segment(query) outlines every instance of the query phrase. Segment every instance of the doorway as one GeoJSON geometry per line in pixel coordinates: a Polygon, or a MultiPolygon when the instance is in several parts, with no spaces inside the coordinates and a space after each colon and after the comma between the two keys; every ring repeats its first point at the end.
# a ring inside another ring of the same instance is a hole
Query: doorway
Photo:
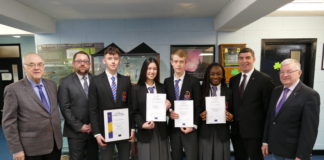
{"type": "Polygon", "coordinates": [[[291,58],[298,60],[301,64],[302,76],[301,74],[300,80],[309,87],[313,88],[314,78],[315,61],[316,51],[316,45],[317,39],[262,39],[261,63],[261,71],[266,73],[273,78],[276,87],[281,84],[279,77],[279,71],[278,64],[284,60],[284,59],[291,58]]]}

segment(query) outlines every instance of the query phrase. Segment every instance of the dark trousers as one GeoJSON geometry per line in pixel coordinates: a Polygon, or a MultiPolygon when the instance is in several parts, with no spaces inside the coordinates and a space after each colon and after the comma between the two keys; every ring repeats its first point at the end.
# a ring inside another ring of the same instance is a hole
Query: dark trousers
{"type": "MultiPolygon", "coordinates": [[[[45,155],[33,156],[26,156],[25,159],[28,160],[60,160],[61,156],[61,149],[59,149],[57,148],[55,142],[54,144],[53,151],[50,153],[45,155]]],[[[45,143],[44,145],[46,145],[45,143]]]]}
{"type": "Polygon", "coordinates": [[[114,158],[115,152],[115,147],[117,148],[118,156],[118,160],[129,160],[130,154],[130,142],[127,141],[129,140],[123,140],[125,141],[120,141],[113,143],[108,143],[108,145],[104,147],[99,147],[100,149],[100,154],[101,160],[112,160],[117,158],[114,158]]]}
{"type": "Polygon", "coordinates": [[[172,160],[182,160],[183,158],[183,149],[184,149],[186,157],[186,160],[197,160],[198,158],[198,144],[197,131],[194,131],[190,133],[186,134],[182,133],[178,128],[174,129],[173,130],[170,137],[171,150],[171,154],[172,160]]]}
{"type": "Polygon", "coordinates": [[[98,146],[96,140],[92,135],[93,134],[89,134],[87,137],[75,138],[68,138],[69,150],[70,160],[98,160],[98,146]]]}
{"type": "Polygon", "coordinates": [[[261,138],[243,138],[238,134],[233,136],[232,137],[232,144],[233,144],[235,160],[263,160],[263,156],[261,150],[262,142],[261,138]]]}

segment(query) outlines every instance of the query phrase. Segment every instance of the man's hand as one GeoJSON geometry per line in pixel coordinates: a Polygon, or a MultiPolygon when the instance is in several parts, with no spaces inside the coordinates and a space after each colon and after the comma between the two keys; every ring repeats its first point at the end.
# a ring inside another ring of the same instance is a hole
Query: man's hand
{"type": "Polygon", "coordinates": [[[206,111],[202,111],[204,112],[200,113],[200,116],[203,121],[206,121],[206,117],[207,113],[206,111]]]}
{"type": "Polygon", "coordinates": [[[187,134],[193,131],[193,127],[181,127],[180,130],[185,134],[187,134]]]}
{"type": "Polygon", "coordinates": [[[179,118],[179,114],[178,114],[173,111],[171,111],[170,114],[170,118],[173,119],[178,119],[179,118]]]}
{"type": "Polygon", "coordinates": [[[101,134],[99,135],[98,135],[95,137],[97,141],[98,144],[103,147],[107,146],[107,144],[105,144],[105,141],[104,136],[103,138],[101,134]]]}
{"type": "Polygon", "coordinates": [[[135,142],[135,130],[131,130],[129,141],[130,142],[135,142]]]}
{"type": "Polygon", "coordinates": [[[268,144],[262,144],[262,147],[261,148],[263,156],[265,156],[269,155],[268,146],[268,144]]]}
{"type": "Polygon", "coordinates": [[[296,157],[295,160],[301,160],[301,158],[296,157]]]}
{"type": "Polygon", "coordinates": [[[143,129],[153,129],[155,127],[155,123],[152,121],[147,121],[149,122],[145,122],[142,126],[143,129]]]}
{"type": "Polygon", "coordinates": [[[91,131],[91,126],[87,124],[86,124],[82,125],[82,126],[80,130],[80,132],[86,133],[90,133],[91,131]]]}
{"type": "Polygon", "coordinates": [[[171,106],[171,104],[169,100],[166,100],[165,102],[166,110],[168,110],[171,106]]]}
{"type": "Polygon", "coordinates": [[[13,156],[13,160],[25,160],[25,156],[24,151],[19,151],[21,152],[14,153],[13,156]]]}

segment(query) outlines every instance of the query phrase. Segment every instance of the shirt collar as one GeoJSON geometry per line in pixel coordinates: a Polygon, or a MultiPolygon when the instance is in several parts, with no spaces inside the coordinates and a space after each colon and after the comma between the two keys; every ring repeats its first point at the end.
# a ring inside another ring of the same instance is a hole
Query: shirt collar
{"type": "Polygon", "coordinates": [[[179,78],[179,79],[176,79],[176,75],[174,73],[174,80],[177,80],[181,79],[182,82],[184,78],[186,73],[184,71],[184,74],[180,77],[179,78]]]}
{"type": "Polygon", "coordinates": [[[79,80],[83,80],[83,78],[84,76],[87,77],[88,80],[89,78],[88,74],[84,75],[82,75],[79,74],[75,72],[77,76],[79,79],[79,80]]]}
{"type": "Polygon", "coordinates": [[[107,76],[109,79],[113,76],[116,78],[117,78],[117,73],[114,75],[110,74],[106,69],[105,72],[107,76]]]}
{"type": "MultiPolygon", "coordinates": [[[[296,87],[298,84],[300,80],[298,79],[296,82],[289,87],[288,86],[289,91],[293,91],[296,87]]],[[[285,87],[284,86],[284,88],[285,88],[285,87]]]]}
{"type": "Polygon", "coordinates": [[[255,69],[254,68],[248,72],[244,73],[245,72],[242,72],[242,77],[243,75],[244,74],[248,76],[246,77],[250,77],[254,71],[255,69]]]}
{"type": "Polygon", "coordinates": [[[146,83],[145,82],[146,88],[151,87],[152,87],[156,88],[155,83],[152,85],[150,85],[146,83]]]}
{"type": "Polygon", "coordinates": [[[44,86],[43,81],[43,80],[42,78],[39,84],[36,83],[32,80],[27,77],[27,78],[29,82],[32,86],[33,88],[37,86],[35,85],[40,85],[44,86]]]}

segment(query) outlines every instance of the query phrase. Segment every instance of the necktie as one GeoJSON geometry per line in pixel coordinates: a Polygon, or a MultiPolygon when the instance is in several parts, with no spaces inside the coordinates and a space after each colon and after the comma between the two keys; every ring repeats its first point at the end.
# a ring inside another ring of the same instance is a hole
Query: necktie
{"type": "Polygon", "coordinates": [[[114,101],[116,102],[117,94],[117,85],[115,81],[115,77],[113,75],[111,78],[112,82],[112,86],[111,87],[114,101]]]}
{"type": "Polygon", "coordinates": [[[83,89],[86,95],[88,95],[88,91],[89,87],[88,84],[86,75],[85,77],[84,75],[82,79],[84,80],[83,85],[83,89]]]}
{"type": "Polygon", "coordinates": [[[243,95],[245,88],[246,74],[243,74],[243,79],[239,87],[239,91],[240,97],[243,97],[243,95]]]}
{"type": "Polygon", "coordinates": [[[42,103],[47,111],[50,112],[50,110],[51,110],[49,105],[42,90],[43,85],[39,84],[41,85],[36,85],[36,86],[38,89],[41,100],[42,103]]]}
{"type": "Polygon", "coordinates": [[[275,114],[277,115],[285,101],[286,101],[288,91],[289,92],[290,91],[289,88],[284,88],[283,93],[283,95],[279,102],[277,106],[276,105],[275,114]]]}
{"type": "Polygon", "coordinates": [[[148,87],[149,93],[154,93],[154,87],[148,87]]]}
{"type": "Polygon", "coordinates": [[[211,96],[216,96],[217,94],[216,95],[217,90],[217,86],[212,86],[211,89],[212,89],[211,96]]]}
{"type": "Polygon", "coordinates": [[[180,92],[179,87],[179,83],[181,79],[177,79],[179,80],[175,80],[175,92],[176,100],[179,100],[180,98],[180,92]]]}

